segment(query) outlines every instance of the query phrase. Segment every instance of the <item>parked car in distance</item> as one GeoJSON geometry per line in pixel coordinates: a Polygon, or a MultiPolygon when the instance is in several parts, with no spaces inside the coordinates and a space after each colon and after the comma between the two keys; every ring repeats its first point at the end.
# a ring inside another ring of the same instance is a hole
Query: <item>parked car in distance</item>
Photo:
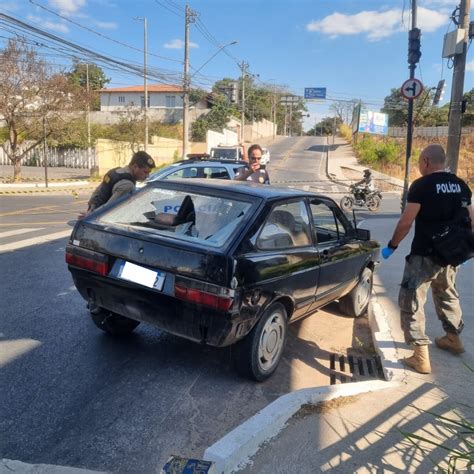
{"type": "Polygon", "coordinates": [[[234,345],[233,356],[237,371],[259,382],[268,378],[278,366],[286,343],[288,324],[315,312],[318,308],[337,300],[342,311],[356,318],[365,312],[370,301],[373,273],[380,246],[370,238],[370,231],[355,228],[331,198],[300,190],[218,180],[182,180],[157,180],[126,199],[105,205],[76,224],[66,248],[66,260],[77,290],[88,303],[92,320],[99,329],[116,336],[130,333],[142,322],[193,341],[220,347],[234,345]]]}
{"type": "Polygon", "coordinates": [[[270,152],[267,147],[262,147],[262,153],[261,164],[264,165],[268,165],[268,164],[270,161],[270,152]]]}
{"type": "Polygon", "coordinates": [[[238,171],[243,167],[248,168],[248,163],[244,161],[238,161],[230,162],[226,160],[212,160],[205,157],[210,155],[205,155],[204,158],[192,158],[174,163],[155,172],[150,175],[144,183],[137,183],[137,189],[157,180],[164,180],[180,178],[204,178],[233,180],[238,171]]]}

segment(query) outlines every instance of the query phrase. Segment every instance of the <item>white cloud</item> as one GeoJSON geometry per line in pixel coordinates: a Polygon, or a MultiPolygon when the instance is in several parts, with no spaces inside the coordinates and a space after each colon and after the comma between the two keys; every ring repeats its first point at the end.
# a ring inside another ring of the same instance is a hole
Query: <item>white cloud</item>
{"type": "MultiPolygon", "coordinates": [[[[348,15],[336,12],[320,20],[310,22],[306,27],[308,31],[316,31],[333,38],[345,35],[356,35],[361,34],[366,35],[369,40],[374,41],[390,36],[396,33],[407,29],[402,22],[402,15],[405,19],[405,25],[407,22],[407,12],[403,13],[401,9],[392,9],[384,11],[363,11],[353,15],[348,15]]],[[[426,8],[420,7],[418,10],[418,23],[420,28],[426,32],[434,31],[442,25],[447,23],[448,19],[446,15],[426,8]]]]}
{"type": "Polygon", "coordinates": [[[59,10],[63,14],[71,14],[77,11],[86,4],[86,0],[48,0],[49,5],[55,9],[59,10]]]}
{"type": "Polygon", "coordinates": [[[104,29],[117,29],[118,27],[117,23],[113,22],[109,22],[97,21],[95,23],[97,27],[104,29]]]}
{"type": "MultiPolygon", "coordinates": [[[[164,47],[168,49],[183,49],[184,47],[184,41],[180,39],[174,39],[164,44],[164,47]]],[[[189,44],[190,49],[191,48],[198,48],[198,44],[191,42],[189,44]]]]}
{"type": "Polygon", "coordinates": [[[472,60],[468,62],[466,64],[466,72],[474,72],[474,60],[472,60]]]}
{"type": "Polygon", "coordinates": [[[35,16],[31,15],[27,15],[27,19],[35,23],[39,24],[44,28],[54,31],[62,33],[68,33],[69,29],[66,24],[65,24],[61,22],[55,22],[46,20],[40,17],[35,16]]]}

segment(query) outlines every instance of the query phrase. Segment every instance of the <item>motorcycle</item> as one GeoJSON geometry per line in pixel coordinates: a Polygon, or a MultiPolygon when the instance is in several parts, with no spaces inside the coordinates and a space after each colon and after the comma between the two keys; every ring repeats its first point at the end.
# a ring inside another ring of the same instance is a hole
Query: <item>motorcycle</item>
{"type": "Polygon", "coordinates": [[[350,194],[343,197],[340,202],[340,207],[346,212],[350,212],[354,205],[362,207],[367,207],[367,209],[373,212],[377,211],[381,205],[382,195],[380,191],[376,190],[368,191],[364,188],[357,187],[353,184],[349,187],[350,194]]]}

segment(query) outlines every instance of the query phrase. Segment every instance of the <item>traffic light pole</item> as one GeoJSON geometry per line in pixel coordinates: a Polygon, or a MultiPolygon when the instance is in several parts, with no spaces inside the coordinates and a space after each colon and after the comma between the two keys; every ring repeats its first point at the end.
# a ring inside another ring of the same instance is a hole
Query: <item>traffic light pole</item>
{"type": "MultiPolygon", "coordinates": [[[[412,145],[413,135],[413,111],[414,99],[410,98],[408,101],[407,128],[406,151],[405,174],[401,205],[402,212],[404,211],[406,204],[407,196],[408,192],[411,162],[412,145]]],[[[412,0],[412,28],[409,34],[409,59],[410,79],[414,79],[415,75],[416,63],[417,62],[415,57],[411,56],[410,51],[412,44],[412,31],[416,30],[417,16],[417,11],[416,0],[412,0]]]]}
{"type": "Polygon", "coordinates": [[[450,105],[450,110],[448,128],[447,159],[447,165],[451,172],[456,173],[457,171],[461,137],[462,125],[462,102],[468,43],[470,0],[461,0],[459,14],[459,28],[464,29],[463,49],[461,53],[454,56],[453,77],[450,105]]]}

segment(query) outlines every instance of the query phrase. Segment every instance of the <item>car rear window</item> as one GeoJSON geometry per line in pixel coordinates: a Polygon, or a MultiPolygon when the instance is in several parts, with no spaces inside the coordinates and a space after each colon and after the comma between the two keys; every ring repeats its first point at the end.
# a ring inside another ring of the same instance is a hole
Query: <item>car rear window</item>
{"type": "Polygon", "coordinates": [[[144,231],[166,235],[178,239],[198,242],[211,247],[219,247],[225,244],[244,220],[252,208],[252,203],[248,201],[237,200],[232,198],[193,193],[181,190],[167,189],[150,186],[99,217],[99,222],[121,226],[133,227],[144,231]]]}

